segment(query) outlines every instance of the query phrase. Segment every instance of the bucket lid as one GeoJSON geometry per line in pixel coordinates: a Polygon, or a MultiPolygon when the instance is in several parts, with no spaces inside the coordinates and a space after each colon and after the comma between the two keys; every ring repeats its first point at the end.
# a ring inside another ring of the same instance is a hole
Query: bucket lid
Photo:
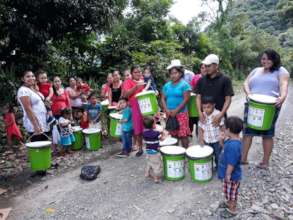
{"type": "Polygon", "coordinates": [[[25,144],[27,146],[25,147],[32,148],[40,148],[47,147],[51,145],[51,141],[38,141],[34,142],[30,142],[25,144]]]}
{"type": "Polygon", "coordinates": [[[196,145],[194,146],[189,147],[186,151],[187,156],[192,158],[196,158],[198,159],[207,157],[213,154],[213,148],[209,146],[205,145],[204,146],[196,145]]]}
{"type": "Polygon", "coordinates": [[[161,147],[160,150],[163,154],[170,155],[180,155],[185,154],[186,151],[185,148],[178,146],[163,146],[165,147],[161,147]]]}
{"type": "Polygon", "coordinates": [[[81,131],[83,129],[79,126],[76,126],[72,127],[72,128],[74,132],[81,131]]]}
{"type": "Polygon", "coordinates": [[[272,96],[265,95],[259,94],[252,94],[248,96],[249,99],[260,103],[269,104],[275,104],[277,102],[277,98],[272,96]]]}
{"type": "Polygon", "coordinates": [[[191,91],[190,96],[196,96],[196,94],[192,92],[191,91]]]}
{"type": "Polygon", "coordinates": [[[120,120],[122,119],[122,114],[116,113],[111,113],[110,116],[112,118],[120,120]]]}
{"type": "Polygon", "coordinates": [[[109,105],[109,100],[107,99],[103,101],[102,100],[101,105],[105,106],[109,105]]]}
{"type": "Polygon", "coordinates": [[[101,130],[97,128],[86,128],[88,129],[85,129],[84,128],[83,133],[88,134],[90,134],[99,133],[101,130]]]}
{"type": "Polygon", "coordinates": [[[155,92],[151,90],[147,90],[149,91],[144,91],[137,94],[136,95],[135,97],[137,97],[150,94],[154,94],[155,96],[155,92]]]}
{"type": "Polygon", "coordinates": [[[160,146],[168,146],[176,144],[178,141],[176,138],[170,137],[168,137],[162,141],[160,141],[160,146]]]}

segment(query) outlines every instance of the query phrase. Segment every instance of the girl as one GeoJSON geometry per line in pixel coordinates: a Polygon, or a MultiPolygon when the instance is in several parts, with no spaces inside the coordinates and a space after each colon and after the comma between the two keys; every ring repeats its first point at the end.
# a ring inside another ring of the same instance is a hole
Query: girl
{"type": "Polygon", "coordinates": [[[71,110],[69,109],[65,109],[61,110],[61,116],[58,121],[59,122],[60,134],[60,143],[63,149],[63,151],[67,152],[69,151],[69,147],[71,146],[74,141],[75,143],[75,138],[73,134],[73,131],[71,127],[71,120],[70,122],[71,114],[71,110]]]}
{"type": "Polygon", "coordinates": [[[4,105],[3,118],[5,124],[7,136],[7,142],[9,146],[12,146],[13,138],[14,138],[20,142],[23,146],[22,140],[23,142],[23,138],[19,128],[16,123],[15,121],[15,117],[12,106],[6,105],[5,107],[4,105]]]}

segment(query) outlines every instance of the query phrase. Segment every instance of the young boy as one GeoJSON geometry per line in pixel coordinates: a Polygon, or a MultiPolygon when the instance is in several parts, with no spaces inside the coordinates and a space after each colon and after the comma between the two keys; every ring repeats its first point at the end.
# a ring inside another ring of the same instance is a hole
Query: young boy
{"type": "Polygon", "coordinates": [[[220,156],[219,164],[218,169],[218,175],[221,180],[223,180],[224,187],[223,187],[226,200],[227,201],[220,204],[220,208],[227,208],[221,212],[221,217],[225,218],[229,218],[237,215],[236,211],[238,191],[242,174],[240,163],[241,163],[241,157],[242,145],[240,137],[240,133],[243,128],[243,122],[240,118],[236,117],[228,117],[225,122],[225,133],[223,136],[221,141],[224,146],[223,152],[220,156]],[[225,137],[226,141],[224,142],[225,137]]]}
{"type": "Polygon", "coordinates": [[[146,144],[146,151],[147,155],[146,156],[147,164],[145,176],[148,177],[152,178],[157,184],[161,181],[162,173],[162,163],[161,156],[158,150],[160,146],[159,147],[159,142],[161,133],[159,131],[155,130],[155,122],[153,117],[149,116],[145,116],[143,119],[143,124],[145,129],[143,133],[143,137],[144,141],[146,144]]]}
{"type": "Polygon", "coordinates": [[[100,120],[101,110],[101,106],[99,102],[98,104],[98,100],[96,95],[95,92],[92,92],[88,97],[89,102],[88,104],[84,104],[84,108],[85,108],[88,121],[90,129],[91,128],[96,128],[100,129],[101,127],[100,120]]]}
{"type": "Polygon", "coordinates": [[[131,151],[132,147],[133,126],[132,123],[132,113],[131,109],[128,105],[128,101],[127,98],[120,98],[118,105],[119,109],[123,110],[122,111],[122,118],[120,122],[121,122],[122,126],[122,142],[123,146],[122,151],[118,154],[115,156],[120,157],[127,157],[131,151]]]}
{"type": "Polygon", "coordinates": [[[202,145],[208,145],[212,147],[214,151],[215,162],[216,168],[217,170],[218,164],[218,159],[221,152],[221,148],[219,143],[220,137],[220,131],[223,131],[224,121],[224,119],[221,120],[219,126],[214,126],[213,123],[213,118],[221,112],[216,109],[215,108],[215,102],[213,98],[214,97],[202,97],[202,105],[203,113],[205,117],[205,122],[203,123],[199,121],[199,143],[202,145]]]}

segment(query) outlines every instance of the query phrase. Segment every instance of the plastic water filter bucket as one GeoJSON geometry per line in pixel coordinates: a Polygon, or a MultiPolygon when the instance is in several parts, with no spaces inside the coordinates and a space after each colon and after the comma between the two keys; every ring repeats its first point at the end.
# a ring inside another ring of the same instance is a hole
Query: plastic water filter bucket
{"type": "Polygon", "coordinates": [[[73,150],[80,150],[83,146],[84,141],[84,137],[82,132],[82,128],[78,126],[74,126],[73,129],[73,133],[75,138],[75,142],[73,142],[72,147],[73,150]]]}
{"type": "Polygon", "coordinates": [[[107,99],[101,102],[102,109],[102,112],[106,112],[108,108],[109,104],[109,100],[107,99]]]}
{"type": "Polygon", "coordinates": [[[34,142],[30,142],[25,144],[28,149],[28,151],[29,159],[32,171],[45,171],[51,167],[51,141],[38,141],[34,142]]]}
{"type": "Polygon", "coordinates": [[[195,145],[197,146],[193,146],[189,147],[186,151],[186,153],[188,160],[188,165],[191,178],[193,182],[201,183],[205,183],[210,181],[212,178],[213,157],[213,148],[209,146],[205,146],[195,145]]]}
{"type": "Polygon", "coordinates": [[[254,94],[249,96],[247,122],[247,126],[250,128],[257,130],[263,131],[268,130],[271,128],[274,118],[276,111],[275,102],[276,104],[277,99],[276,97],[268,96],[266,95],[254,94]]]}
{"type": "Polygon", "coordinates": [[[145,92],[138,93],[136,96],[136,97],[138,101],[140,110],[143,116],[152,115],[156,114],[158,111],[158,103],[156,95],[154,91],[143,91],[145,92]]]}
{"type": "Polygon", "coordinates": [[[111,113],[110,116],[110,136],[114,137],[118,137],[117,138],[121,136],[122,134],[122,126],[120,122],[120,121],[122,118],[122,114],[116,113],[111,113]]]}
{"type": "Polygon", "coordinates": [[[199,114],[197,108],[196,99],[196,95],[195,93],[191,93],[190,98],[188,104],[188,109],[189,117],[199,117],[199,114]]]}
{"type": "Polygon", "coordinates": [[[86,148],[89,149],[87,150],[95,151],[101,148],[101,130],[96,128],[87,128],[89,129],[84,129],[83,132],[85,135],[86,148]]]}
{"type": "Polygon", "coordinates": [[[184,179],[185,175],[185,148],[178,146],[165,146],[160,148],[160,152],[161,152],[163,158],[164,178],[167,180],[172,181],[176,181],[184,179]]]}

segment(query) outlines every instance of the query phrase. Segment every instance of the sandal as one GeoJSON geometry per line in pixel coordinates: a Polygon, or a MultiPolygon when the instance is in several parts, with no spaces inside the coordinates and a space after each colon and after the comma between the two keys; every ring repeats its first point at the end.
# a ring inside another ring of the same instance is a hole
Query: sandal
{"type": "Polygon", "coordinates": [[[247,161],[241,161],[241,165],[248,165],[250,163],[247,161]]]}
{"type": "Polygon", "coordinates": [[[262,161],[261,163],[260,163],[256,166],[257,168],[267,170],[268,169],[268,165],[263,163],[262,161]]]}
{"type": "Polygon", "coordinates": [[[218,208],[223,208],[221,209],[228,208],[228,204],[224,201],[219,204],[218,208]]]}
{"type": "Polygon", "coordinates": [[[235,212],[230,211],[227,207],[226,209],[221,212],[220,211],[220,216],[223,218],[231,218],[236,216],[238,214],[235,212]]]}

